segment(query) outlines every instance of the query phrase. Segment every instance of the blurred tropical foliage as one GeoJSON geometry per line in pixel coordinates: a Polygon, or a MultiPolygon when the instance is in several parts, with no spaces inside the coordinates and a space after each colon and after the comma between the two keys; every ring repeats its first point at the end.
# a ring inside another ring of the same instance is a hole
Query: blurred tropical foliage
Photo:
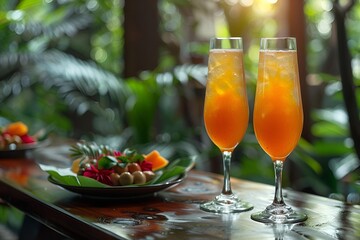
{"type": "MultiPolygon", "coordinates": [[[[49,133],[78,139],[83,138],[105,143],[116,147],[135,146],[145,151],[155,147],[169,158],[184,155],[199,155],[198,169],[221,172],[220,153],[207,137],[202,122],[202,107],[206,77],[207,40],[214,35],[242,35],[246,46],[245,63],[250,109],[252,109],[256,82],[259,38],[263,36],[275,36],[281,34],[279,19],[285,1],[269,0],[216,0],[212,1],[158,0],[160,20],[160,60],[157,68],[144,71],[137,76],[123,78],[124,66],[124,0],[20,0],[16,1],[1,1],[0,8],[0,113],[2,123],[21,119],[33,129],[45,128],[49,133]]],[[[310,87],[312,125],[311,129],[312,139],[302,139],[298,147],[289,158],[289,169],[285,170],[284,186],[325,196],[332,196],[353,202],[349,197],[359,193],[359,157],[354,152],[341,90],[335,52],[333,4],[332,0],[305,0],[304,7],[308,42],[306,46],[308,75],[306,81],[310,87]]],[[[231,176],[273,184],[273,171],[271,162],[256,142],[250,121],[248,133],[235,152],[231,176]]],[[[360,22],[360,5],[358,1],[347,15],[347,28],[355,81],[359,86],[360,76],[360,33],[356,23],[360,22]]]]}

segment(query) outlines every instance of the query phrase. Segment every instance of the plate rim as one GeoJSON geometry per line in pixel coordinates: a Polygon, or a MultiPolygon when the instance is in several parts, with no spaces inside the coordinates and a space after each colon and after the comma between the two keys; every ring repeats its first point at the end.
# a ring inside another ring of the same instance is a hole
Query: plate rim
{"type": "Polygon", "coordinates": [[[50,174],[47,178],[49,182],[62,188],[66,190],[86,197],[106,199],[117,199],[136,198],[149,196],[166,189],[176,185],[182,182],[186,177],[187,173],[181,173],[176,179],[157,184],[143,185],[139,186],[137,185],[119,186],[97,187],[90,187],[76,186],[64,184],[57,181],[50,174]],[[111,193],[116,193],[112,196],[107,194],[111,193]],[[147,190],[143,193],[139,192],[142,190],[147,190]],[[106,196],[100,196],[105,193],[106,196]],[[120,194],[125,194],[121,197],[120,194]],[[134,190],[129,192],[126,192],[130,190],[134,190]]]}
{"type": "Polygon", "coordinates": [[[0,152],[17,152],[31,150],[41,147],[46,146],[49,144],[50,144],[50,139],[46,138],[48,139],[46,139],[32,143],[28,143],[24,144],[16,145],[16,147],[15,149],[11,149],[7,147],[5,148],[0,148],[0,152]]]}

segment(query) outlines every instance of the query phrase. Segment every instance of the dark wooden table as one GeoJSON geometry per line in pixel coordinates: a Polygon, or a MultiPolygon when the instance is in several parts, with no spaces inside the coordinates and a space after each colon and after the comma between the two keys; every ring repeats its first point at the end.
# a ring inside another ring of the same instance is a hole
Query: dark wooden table
{"type": "MultiPolygon", "coordinates": [[[[251,213],[264,209],[272,200],[274,187],[267,185],[236,179],[232,179],[233,190],[243,199],[251,202],[256,206],[252,211],[235,214],[227,214],[223,215],[208,213],[199,209],[199,204],[204,201],[209,200],[219,193],[222,183],[222,176],[214,174],[192,170],[184,182],[176,186],[153,196],[139,199],[117,200],[104,200],[87,198],[75,193],[70,192],[48,182],[46,173],[39,168],[38,161],[59,161],[46,154],[41,158],[37,157],[30,159],[23,158],[11,159],[0,159],[0,197],[8,203],[19,209],[36,221],[57,232],[64,238],[79,239],[216,239],[342,239],[360,239],[360,205],[347,205],[342,202],[318,196],[284,190],[285,199],[286,203],[303,211],[308,214],[308,219],[305,223],[290,225],[267,225],[250,220],[251,213]]],[[[34,239],[47,239],[42,237],[48,233],[39,233],[34,239]]]]}

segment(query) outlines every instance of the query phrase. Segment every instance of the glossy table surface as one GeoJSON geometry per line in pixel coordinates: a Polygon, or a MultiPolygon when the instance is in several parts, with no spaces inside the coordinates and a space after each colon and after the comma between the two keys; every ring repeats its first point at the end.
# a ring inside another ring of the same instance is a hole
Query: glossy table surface
{"type": "MultiPolygon", "coordinates": [[[[0,158],[0,198],[19,209],[38,221],[71,238],[78,239],[223,239],[360,239],[360,205],[347,205],[342,202],[318,196],[288,190],[284,189],[284,196],[286,203],[308,215],[308,220],[300,224],[286,225],[268,225],[251,220],[250,216],[253,212],[262,210],[271,203],[274,190],[273,186],[236,179],[232,179],[232,188],[242,199],[253,203],[255,207],[251,211],[234,214],[216,214],[205,212],[199,209],[199,204],[212,198],[219,193],[222,186],[222,175],[193,170],[188,175],[184,181],[174,187],[147,197],[130,199],[99,199],[85,197],[68,191],[47,181],[48,174],[40,169],[38,163],[48,162],[50,164],[62,162],[50,154],[41,156],[35,155],[30,158],[0,158]]],[[[46,149],[51,152],[51,148],[46,149]]]]}

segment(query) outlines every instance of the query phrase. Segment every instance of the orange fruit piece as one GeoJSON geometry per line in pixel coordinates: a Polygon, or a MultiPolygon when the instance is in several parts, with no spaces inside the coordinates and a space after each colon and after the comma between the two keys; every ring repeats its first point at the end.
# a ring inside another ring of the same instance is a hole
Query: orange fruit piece
{"type": "Polygon", "coordinates": [[[28,129],[27,125],[22,122],[16,122],[8,124],[5,131],[9,134],[12,135],[22,136],[27,134],[28,133],[28,129]]]}
{"type": "Polygon", "coordinates": [[[71,167],[71,171],[77,174],[79,172],[80,168],[80,166],[81,158],[77,158],[79,159],[74,160],[71,167]]]}
{"type": "Polygon", "coordinates": [[[155,171],[159,170],[159,169],[163,168],[168,165],[169,161],[160,155],[160,154],[157,150],[153,150],[148,154],[144,156],[144,160],[148,162],[152,163],[152,170],[155,171]]]}

